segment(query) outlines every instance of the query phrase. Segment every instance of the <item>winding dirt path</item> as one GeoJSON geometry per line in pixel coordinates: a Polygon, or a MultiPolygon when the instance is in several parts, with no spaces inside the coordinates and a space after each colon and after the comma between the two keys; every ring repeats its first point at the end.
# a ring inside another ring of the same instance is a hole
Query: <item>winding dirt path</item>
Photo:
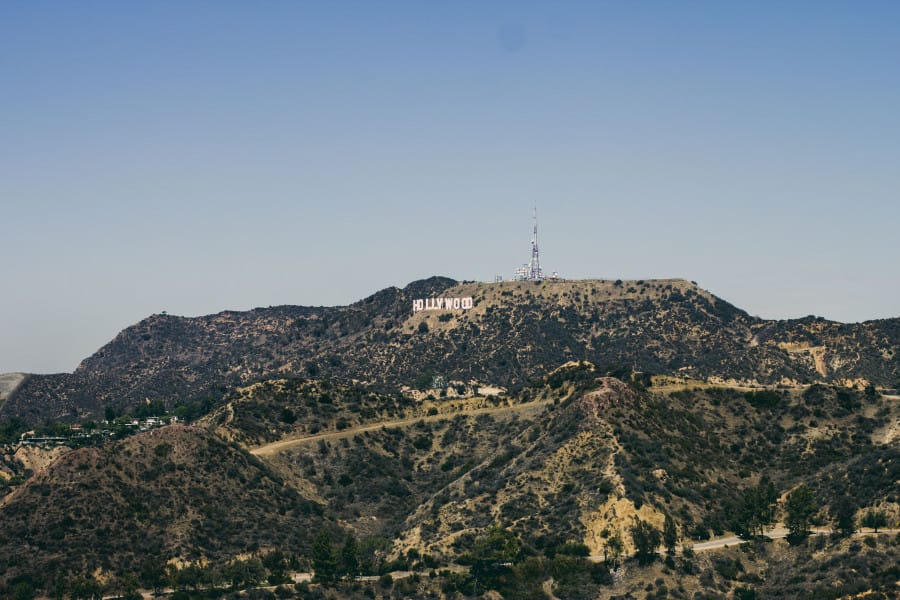
{"type": "Polygon", "coordinates": [[[298,446],[323,440],[336,440],[352,437],[358,434],[383,428],[407,427],[420,422],[433,422],[451,419],[461,416],[472,416],[518,412],[535,411],[553,403],[552,399],[525,403],[472,409],[462,409],[458,411],[422,416],[411,417],[388,421],[381,421],[359,425],[338,431],[334,431],[281,440],[253,448],[249,451],[255,455],[262,457],[271,456],[298,446]]]}

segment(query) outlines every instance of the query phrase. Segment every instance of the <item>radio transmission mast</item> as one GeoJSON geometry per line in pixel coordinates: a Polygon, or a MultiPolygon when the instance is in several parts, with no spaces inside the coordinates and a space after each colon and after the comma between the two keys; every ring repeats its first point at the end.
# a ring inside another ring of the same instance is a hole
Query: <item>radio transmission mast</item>
{"type": "Polygon", "coordinates": [[[538,243],[537,238],[538,227],[537,222],[537,217],[536,206],[533,213],[533,234],[531,242],[532,249],[530,262],[528,272],[528,280],[537,281],[543,279],[543,275],[540,260],[538,243]]]}
{"type": "Polygon", "coordinates": [[[537,212],[535,206],[533,216],[533,233],[531,241],[531,258],[529,263],[525,263],[520,267],[515,270],[515,280],[522,281],[539,281],[543,279],[543,273],[541,265],[537,237],[538,228],[537,225],[537,212]]]}

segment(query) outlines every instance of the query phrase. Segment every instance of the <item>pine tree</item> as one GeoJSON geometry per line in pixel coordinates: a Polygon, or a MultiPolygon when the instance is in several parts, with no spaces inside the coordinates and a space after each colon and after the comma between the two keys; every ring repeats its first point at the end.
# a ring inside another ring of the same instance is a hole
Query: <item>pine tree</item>
{"type": "Polygon", "coordinates": [[[877,533],[879,528],[884,528],[887,524],[887,517],[883,510],[871,510],[862,518],[862,525],[873,529],[877,533]]]}
{"type": "Polygon", "coordinates": [[[313,543],[312,550],[312,558],[313,568],[316,580],[325,583],[333,582],[337,574],[337,562],[329,533],[323,529],[318,535],[313,543]]]}
{"type": "Polygon", "coordinates": [[[341,570],[343,574],[354,576],[358,571],[358,561],[359,553],[356,539],[352,533],[347,535],[346,539],[341,551],[341,570]]]}
{"type": "Polygon", "coordinates": [[[810,535],[809,526],[812,517],[818,509],[816,501],[812,491],[805,485],[801,485],[788,496],[785,508],[787,513],[785,523],[789,531],[787,538],[791,544],[798,544],[810,535]]]}
{"type": "Polygon", "coordinates": [[[769,479],[768,475],[764,474],[761,479],[758,488],[758,494],[760,505],[760,517],[761,527],[760,534],[764,535],[765,531],[765,527],[770,526],[775,522],[775,509],[779,496],[776,488],[773,482],[769,479]]]}
{"type": "Polygon", "coordinates": [[[774,510],[778,495],[775,487],[767,475],[763,475],[758,485],[745,490],[742,500],[735,513],[732,524],[735,532],[743,536],[760,536],[764,535],[766,527],[772,524],[774,520],[774,510]]]}
{"type": "Polygon", "coordinates": [[[677,544],[677,530],[675,522],[671,516],[667,514],[665,518],[663,530],[663,538],[665,547],[670,555],[674,555],[677,544]]]}
{"type": "Polygon", "coordinates": [[[855,531],[855,520],[856,506],[852,499],[848,496],[841,496],[832,508],[836,531],[838,535],[846,537],[852,535],[855,531]]]}
{"type": "Polygon", "coordinates": [[[607,561],[616,567],[624,549],[624,543],[620,533],[617,529],[611,537],[609,537],[604,548],[604,561],[607,561]]]}

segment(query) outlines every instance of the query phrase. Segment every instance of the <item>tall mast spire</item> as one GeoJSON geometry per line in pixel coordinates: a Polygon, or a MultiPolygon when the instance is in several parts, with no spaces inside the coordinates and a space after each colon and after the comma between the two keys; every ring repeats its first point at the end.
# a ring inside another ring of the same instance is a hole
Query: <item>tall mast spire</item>
{"type": "Polygon", "coordinates": [[[531,243],[532,247],[531,260],[529,266],[528,280],[539,280],[543,279],[542,269],[541,269],[537,236],[538,227],[537,224],[537,216],[536,205],[533,212],[533,235],[531,243]]]}
{"type": "Polygon", "coordinates": [[[524,263],[515,270],[515,280],[520,281],[539,281],[543,279],[543,272],[541,267],[537,235],[538,231],[537,218],[537,210],[535,205],[533,212],[533,230],[531,242],[531,257],[530,262],[524,263]]]}

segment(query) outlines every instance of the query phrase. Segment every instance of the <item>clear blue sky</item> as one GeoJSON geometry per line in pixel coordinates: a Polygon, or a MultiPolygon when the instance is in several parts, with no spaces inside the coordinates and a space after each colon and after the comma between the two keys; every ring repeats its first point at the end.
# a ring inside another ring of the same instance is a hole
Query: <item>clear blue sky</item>
{"type": "Polygon", "coordinates": [[[488,281],[528,260],[532,205],[539,207],[543,264],[569,278],[643,278],[676,276],[689,279],[756,315],[783,318],[815,314],[847,322],[900,315],[900,3],[892,2],[183,2],[10,2],[0,3],[0,371],[68,371],[125,327],[154,312],[189,315],[280,304],[345,305],[384,287],[435,274],[488,281]]]}

